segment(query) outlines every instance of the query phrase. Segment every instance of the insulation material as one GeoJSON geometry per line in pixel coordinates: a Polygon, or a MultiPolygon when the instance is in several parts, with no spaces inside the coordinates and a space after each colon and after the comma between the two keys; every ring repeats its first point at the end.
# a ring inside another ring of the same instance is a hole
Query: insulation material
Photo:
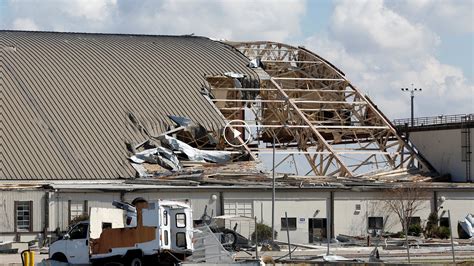
{"type": "Polygon", "coordinates": [[[180,163],[176,155],[170,150],[163,147],[156,147],[156,148],[144,150],[144,151],[136,153],[136,154],[130,157],[130,160],[135,163],[140,164],[147,162],[147,163],[158,164],[170,170],[176,171],[181,169],[180,163]]]}
{"type": "Polygon", "coordinates": [[[184,153],[188,158],[188,159],[192,161],[203,162],[208,161],[206,162],[223,163],[228,162],[231,158],[232,152],[228,151],[205,150],[201,150],[194,148],[187,144],[175,138],[165,135],[159,138],[164,145],[168,146],[171,150],[176,151],[180,151],[184,153]]]}
{"type": "MultiPolygon", "coordinates": [[[[459,233],[460,238],[465,238],[465,239],[474,237],[474,219],[472,215],[470,214],[468,214],[463,221],[460,221],[459,224],[463,232],[460,232],[459,233]]],[[[457,229],[460,231],[459,228],[457,229]]]]}
{"type": "Polygon", "coordinates": [[[99,238],[102,231],[103,225],[106,223],[111,224],[111,228],[124,228],[124,215],[125,215],[124,211],[120,209],[102,208],[92,207],[90,215],[90,239],[99,238]]]}

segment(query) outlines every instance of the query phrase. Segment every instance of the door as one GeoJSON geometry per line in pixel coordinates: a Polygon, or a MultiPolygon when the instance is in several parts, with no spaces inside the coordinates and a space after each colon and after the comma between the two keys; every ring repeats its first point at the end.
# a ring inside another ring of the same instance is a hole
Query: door
{"type": "Polygon", "coordinates": [[[309,237],[309,243],[321,242],[327,238],[327,219],[325,218],[309,218],[308,224],[309,228],[308,227],[309,237]]]}
{"type": "Polygon", "coordinates": [[[191,245],[191,240],[189,236],[187,228],[191,228],[192,224],[192,220],[189,214],[185,208],[178,208],[169,210],[170,218],[170,226],[171,230],[170,235],[170,239],[171,247],[173,251],[179,251],[183,252],[188,249],[188,246],[191,245]]]}
{"type": "Polygon", "coordinates": [[[76,264],[89,264],[89,238],[88,240],[89,231],[88,233],[89,225],[86,223],[80,223],[73,227],[68,233],[69,237],[66,244],[66,254],[65,254],[67,258],[69,263],[76,264]]]}

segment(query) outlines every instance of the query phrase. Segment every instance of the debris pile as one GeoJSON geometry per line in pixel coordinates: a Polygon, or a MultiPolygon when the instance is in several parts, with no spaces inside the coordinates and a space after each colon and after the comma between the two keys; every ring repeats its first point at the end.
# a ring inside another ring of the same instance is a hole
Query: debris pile
{"type": "MultiPolygon", "coordinates": [[[[152,136],[140,127],[139,121],[134,116],[129,116],[133,124],[137,125],[140,130],[149,138],[136,146],[130,144],[126,145],[131,155],[129,159],[133,168],[137,171],[137,182],[153,182],[154,184],[175,185],[233,185],[256,186],[270,186],[272,178],[266,171],[264,166],[258,161],[252,160],[249,151],[244,148],[237,148],[222,144],[222,138],[215,137],[212,132],[205,129],[202,125],[196,124],[190,119],[185,117],[168,116],[177,126],[157,136],[152,136]]],[[[433,181],[432,177],[403,168],[390,171],[381,171],[354,177],[320,176],[303,176],[287,174],[276,174],[276,187],[313,187],[330,186],[334,187],[379,185],[384,183],[403,182],[422,182],[433,181]]]]}
{"type": "MultiPolygon", "coordinates": [[[[139,177],[169,177],[190,174],[198,172],[205,172],[200,168],[207,168],[212,170],[206,172],[214,172],[213,168],[225,165],[230,162],[235,162],[248,160],[248,155],[245,151],[239,150],[218,150],[217,142],[213,136],[201,125],[194,124],[189,118],[173,116],[168,116],[179,126],[157,136],[148,136],[147,140],[135,146],[127,144],[128,151],[134,154],[129,157],[132,166],[137,172],[139,177]],[[204,147],[202,149],[195,147],[191,145],[204,147]],[[171,134],[177,135],[175,138],[171,134]],[[190,142],[189,144],[182,140],[190,142]]],[[[219,170],[225,171],[224,168],[219,170]]]]}
{"type": "Polygon", "coordinates": [[[474,236],[474,218],[472,214],[468,214],[462,221],[459,221],[458,226],[458,233],[460,238],[462,239],[466,239],[473,238],[474,236]]]}

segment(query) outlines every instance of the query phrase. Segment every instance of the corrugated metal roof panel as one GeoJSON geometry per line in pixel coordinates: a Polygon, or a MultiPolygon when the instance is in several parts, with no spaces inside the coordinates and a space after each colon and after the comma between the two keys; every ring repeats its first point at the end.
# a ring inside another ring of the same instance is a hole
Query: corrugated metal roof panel
{"type": "Polygon", "coordinates": [[[235,49],[225,44],[201,37],[93,34],[36,32],[0,31],[1,68],[1,139],[0,156],[1,162],[0,179],[105,179],[134,176],[134,171],[127,161],[125,142],[138,143],[145,138],[131,123],[127,114],[132,113],[149,130],[156,134],[163,131],[166,126],[172,124],[167,115],[185,116],[210,128],[216,128],[224,124],[217,110],[201,95],[200,90],[205,81],[204,75],[216,75],[231,71],[245,74],[252,79],[258,80],[257,75],[247,67],[248,59],[235,49]]]}

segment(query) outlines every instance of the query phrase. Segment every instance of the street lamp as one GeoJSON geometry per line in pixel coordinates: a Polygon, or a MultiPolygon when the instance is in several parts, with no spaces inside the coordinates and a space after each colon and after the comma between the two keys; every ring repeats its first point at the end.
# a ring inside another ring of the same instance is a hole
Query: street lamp
{"type": "Polygon", "coordinates": [[[414,88],[414,84],[410,84],[412,85],[412,87],[411,89],[407,88],[401,88],[401,91],[405,91],[407,92],[409,91],[411,95],[411,127],[415,126],[414,125],[414,95],[416,91],[422,92],[421,91],[423,90],[420,88],[414,88]]]}

